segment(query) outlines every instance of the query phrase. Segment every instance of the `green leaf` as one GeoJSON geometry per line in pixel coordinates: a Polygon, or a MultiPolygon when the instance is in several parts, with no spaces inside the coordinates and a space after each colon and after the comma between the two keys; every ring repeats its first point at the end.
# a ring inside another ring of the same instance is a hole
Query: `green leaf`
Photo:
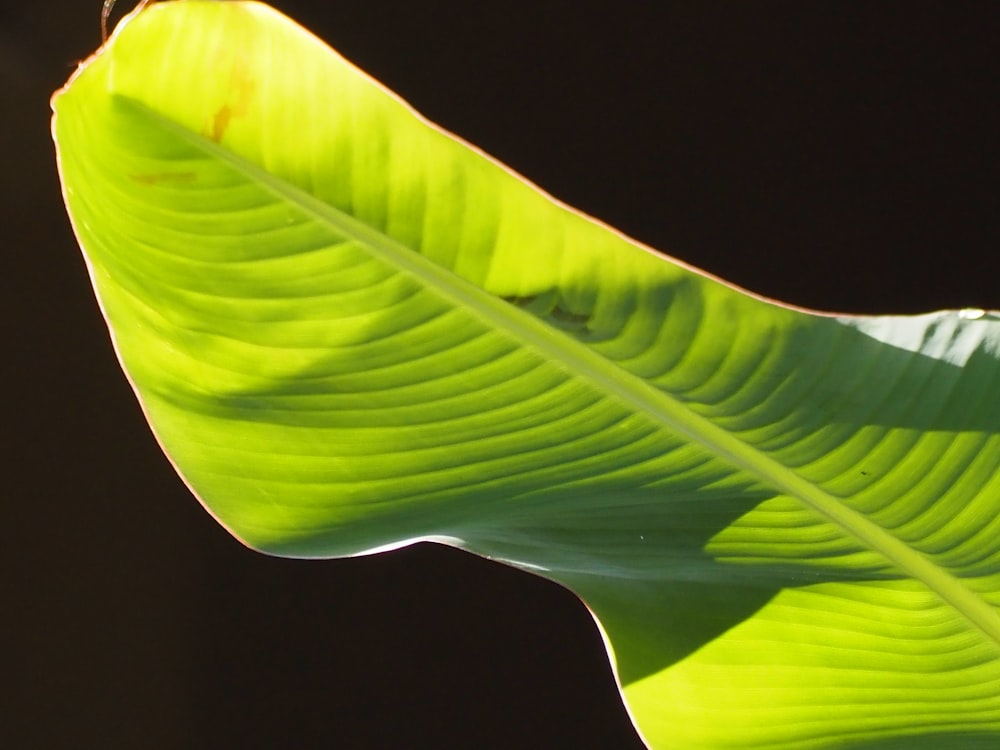
{"type": "Polygon", "coordinates": [[[317,558],[361,554],[428,538],[546,575],[581,595],[602,626],[630,714],[649,745],[658,748],[981,748],[1000,744],[1000,316],[982,311],[944,312],[910,318],[821,315],[759,298],[661,255],[568,208],[434,125],[296,25],[262,4],[192,0],[152,5],[125,23],[54,99],[54,129],[66,202],[124,368],[165,451],[209,511],[248,546],[275,554],[317,558]]]}

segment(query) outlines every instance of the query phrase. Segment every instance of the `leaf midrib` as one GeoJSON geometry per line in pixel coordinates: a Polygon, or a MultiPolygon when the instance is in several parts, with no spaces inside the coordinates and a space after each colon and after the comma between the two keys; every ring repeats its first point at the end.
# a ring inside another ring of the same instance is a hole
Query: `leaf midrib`
{"type": "Polygon", "coordinates": [[[927,586],[994,644],[1000,646],[1000,616],[986,601],[948,571],[799,474],[690,409],[685,404],[618,366],[578,341],[544,324],[540,319],[492,295],[390,237],[231,152],[205,136],[194,133],[138,101],[119,95],[113,95],[119,102],[133,108],[211,156],[219,159],[277,196],[288,201],[339,232],[359,242],[384,261],[431,287],[437,294],[554,361],[575,376],[582,376],[604,392],[637,410],[672,433],[680,435],[756,477],[778,491],[795,498],[841,528],[847,534],[893,563],[899,570],[927,586]]]}

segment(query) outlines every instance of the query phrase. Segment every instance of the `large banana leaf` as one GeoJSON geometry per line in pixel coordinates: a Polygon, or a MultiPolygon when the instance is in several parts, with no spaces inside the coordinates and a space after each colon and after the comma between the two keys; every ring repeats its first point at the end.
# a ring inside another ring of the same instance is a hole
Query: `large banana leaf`
{"type": "Polygon", "coordinates": [[[1000,315],[971,310],[910,317],[858,317],[821,314],[766,301],[653,252],[555,201],[478,151],[434,127],[307,32],[263,4],[190,0],[152,5],[128,20],[55,98],[54,130],[67,205],[124,368],[167,455],[212,515],[250,547],[276,554],[311,558],[361,554],[424,539],[438,540],[548,576],[581,595],[602,627],[628,708],[647,744],[657,748],[964,748],[1000,746],[1000,315]]]}

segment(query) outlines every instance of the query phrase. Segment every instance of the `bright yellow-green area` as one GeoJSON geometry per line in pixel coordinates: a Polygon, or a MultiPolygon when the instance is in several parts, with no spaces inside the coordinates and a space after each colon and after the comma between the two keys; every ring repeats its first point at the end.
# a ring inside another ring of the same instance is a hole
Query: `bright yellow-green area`
{"type": "Polygon", "coordinates": [[[312,557],[352,555],[415,539],[434,538],[538,572],[575,590],[596,614],[608,639],[629,711],[650,747],[687,750],[734,748],[993,748],[1000,741],[1000,316],[944,313],[913,317],[832,317],[795,310],[754,297],[644,248],[556,202],[501,166],[433,126],[306,31],[262,4],[187,0],[153,4],[128,21],[55,99],[55,135],[67,205],[124,367],[165,450],[209,510],[240,539],[268,553],[312,557]]]}

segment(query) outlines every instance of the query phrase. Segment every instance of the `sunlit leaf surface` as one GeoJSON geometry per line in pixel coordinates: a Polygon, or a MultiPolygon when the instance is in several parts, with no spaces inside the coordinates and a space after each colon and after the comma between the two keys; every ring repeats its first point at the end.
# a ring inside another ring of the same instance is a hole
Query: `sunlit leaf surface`
{"type": "Polygon", "coordinates": [[[311,557],[354,555],[429,537],[525,568],[565,584],[584,599],[604,629],[628,709],[647,743],[654,748],[1000,748],[1000,317],[978,310],[912,317],[836,317],[762,300],[656,254],[565,206],[433,125],[297,25],[262,4],[193,1],[153,4],[127,22],[55,98],[55,132],[66,201],[123,366],[167,455],[211,513],[245,543],[269,553],[311,557]]]}

